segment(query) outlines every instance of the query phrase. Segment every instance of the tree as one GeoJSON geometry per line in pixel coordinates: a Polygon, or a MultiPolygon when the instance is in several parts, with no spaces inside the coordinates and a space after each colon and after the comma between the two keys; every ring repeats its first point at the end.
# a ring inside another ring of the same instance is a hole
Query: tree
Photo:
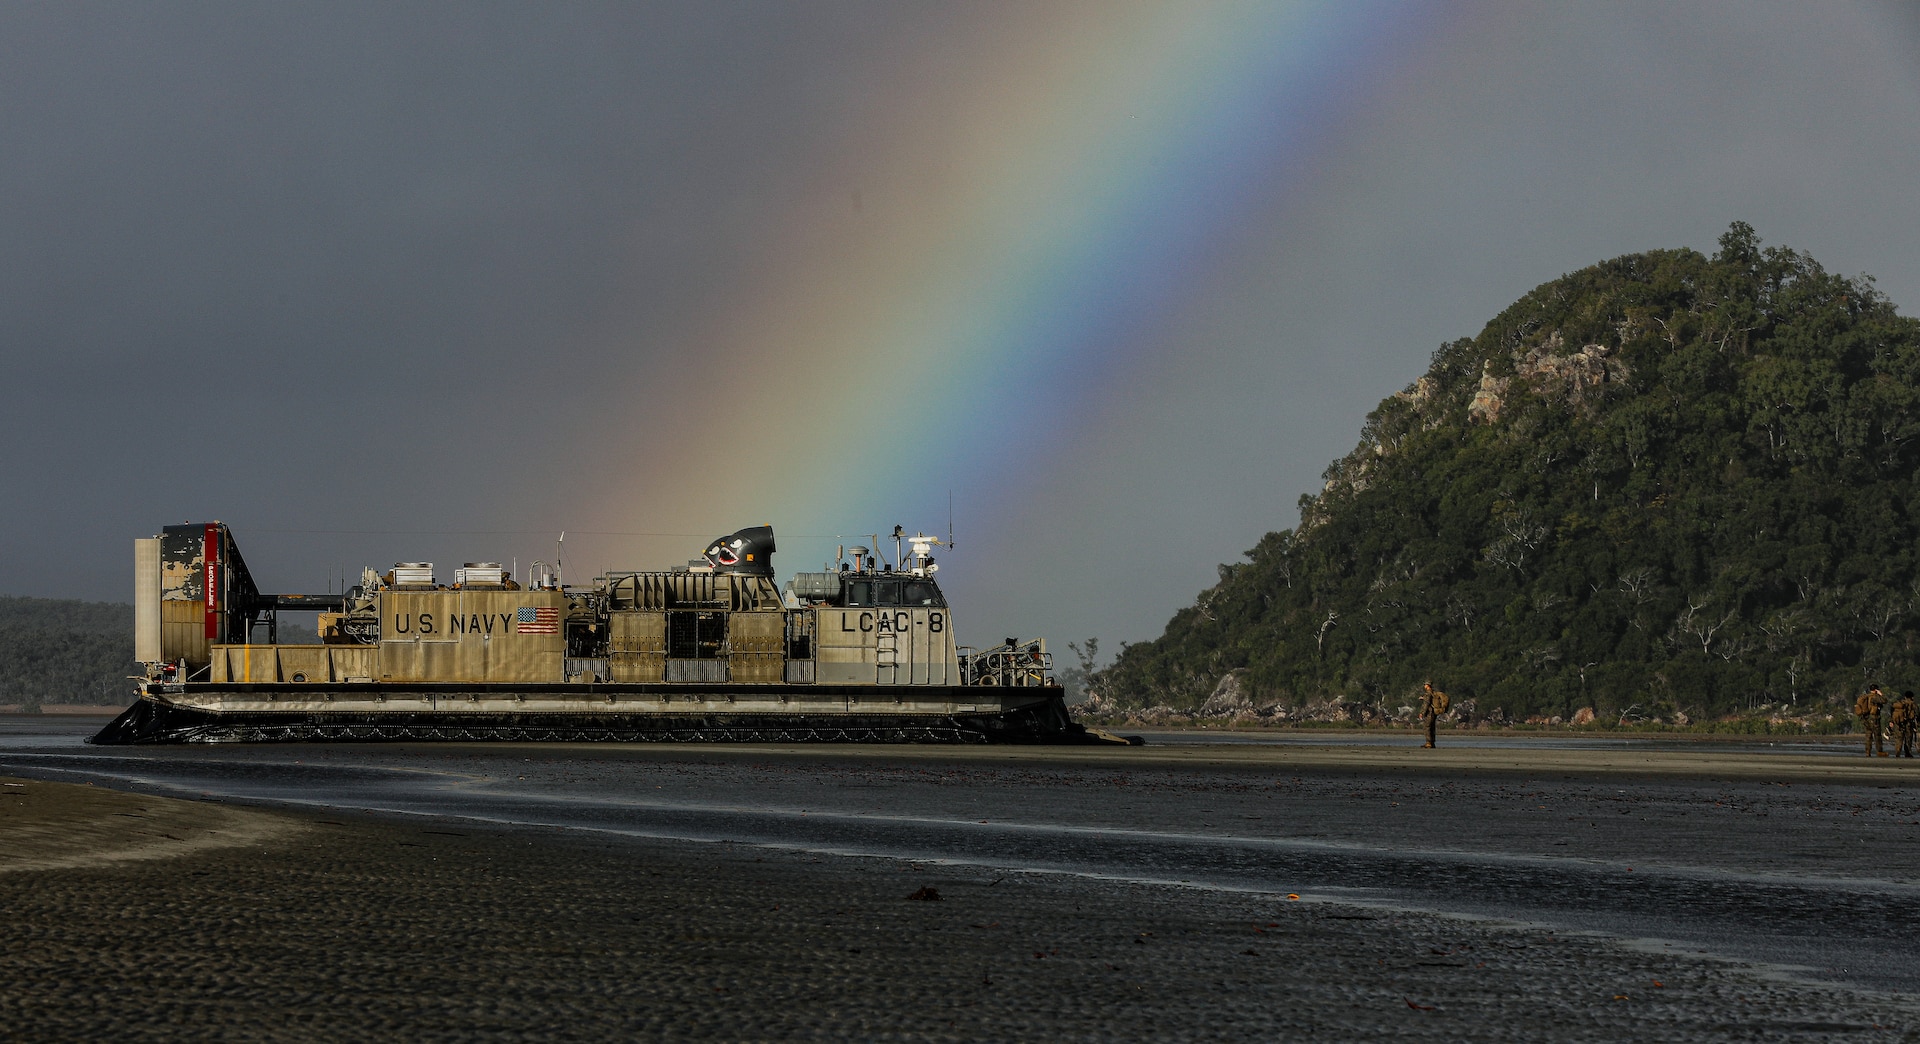
{"type": "Polygon", "coordinates": [[[1300,499],[1300,526],[1269,534],[1148,642],[1126,645],[1110,667],[1091,671],[1103,696],[1124,703],[1196,706],[1229,669],[1256,701],[1302,702],[1410,687],[1429,675],[1463,698],[1495,695],[1513,713],[1551,712],[1575,697],[1616,718],[1629,706],[1686,705],[1711,713],[1753,702],[1760,693],[1849,692],[1867,670],[1888,682],[1913,669],[1920,619],[1920,323],[1899,314],[1868,280],[1834,276],[1801,252],[1763,245],[1750,226],[1734,224],[1712,258],[1681,248],[1618,257],[1541,285],[1492,319],[1476,337],[1441,344],[1425,374],[1367,414],[1355,451],[1328,466],[1323,490],[1300,499]]]}

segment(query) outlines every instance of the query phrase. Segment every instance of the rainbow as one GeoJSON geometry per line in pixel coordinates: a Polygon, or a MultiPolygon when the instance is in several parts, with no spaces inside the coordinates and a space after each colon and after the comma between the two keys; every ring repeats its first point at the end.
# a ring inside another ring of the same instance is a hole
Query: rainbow
{"type": "Polygon", "coordinates": [[[628,330],[603,334],[639,362],[620,378],[648,388],[707,388],[723,377],[726,394],[664,395],[611,441],[609,480],[594,494],[588,528],[607,534],[589,555],[620,565],[672,561],[721,529],[773,521],[804,569],[845,529],[903,522],[932,529],[943,523],[950,490],[974,519],[1023,496],[1021,476],[1065,437],[1090,398],[1130,393],[1125,378],[1142,353],[1161,350],[1169,314],[1188,307],[1254,207],[1265,208],[1315,172],[1315,159],[1379,66],[1429,13],[1427,4],[1331,2],[1134,5],[1103,2],[1014,15],[971,36],[926,44],[936,52],[901,56],[895,87],[850,140],[823,143],[821,167],[801,173],[794,206],[704,328],[667,353],[628,330]]]}

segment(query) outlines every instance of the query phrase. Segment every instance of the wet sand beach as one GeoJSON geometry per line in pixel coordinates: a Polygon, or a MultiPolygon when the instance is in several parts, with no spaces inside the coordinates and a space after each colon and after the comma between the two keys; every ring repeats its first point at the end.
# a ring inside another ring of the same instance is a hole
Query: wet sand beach
{"type": "Polygon", "coordinates": [[[73,869],[174,858],[234,846],[255,846],[282,841],[302,828],[300,821],[288,817],[212,803],[143,798],[93,786],[51,785],[10,778],[0,781],[0,873],[73,869]]]}
{"type": "MultiPolygon", "coordinates": [[[[1322,890],[1301,898],[1220,878],[1179,883],[994,867],[995,858],[953,861],[842,854],[848,842],[752,843],[746,819],[738,842],[699,842],[593,828],[490,824],[437,785],[447,816],[366,814],[352,797],[309,809],[175,798],[12,776],[0,792],[0,1038],[285,1040],[399,1037],[434,1039],[1365,1039],[1586,1040],[1920,1039],[1920,1002],[1905,994],[1544,923],[1521,925],[1424,912],[1322,890]]],[[[739,807],[782,799],[775,780],[916,813],[956,816],[1065,796],[1094,831],[1118,818],[1147,829],[1290,808],[1288,831],[1333,839],[1424,799],[1430,812],[1384,834],[1397,847],[1425,846],[1469,820],[1492,824],[1474,843],[1520,853],[1554,845],[1535,806],[1585,801],[1611,814],[1697,800],[1697,787],[1736,788],[1742,808],[1695,820],[1704,841],[1785,836],[1799,804],[1755,811],[1754,800],[1825,803],[1875,792],[1890,814],[1870,816],[1878,862],[1825,861],[1870,882],[1913,878],[1895,813],[1913,798],[1912,784],[1885,763],[1798,754],[1751,779],[1738,754],[1703,784],[1688,753],[1592,752],[1550,761],[1564,779],[1542,782],[1535,753],[1461,749],[1421,763],[1394,749],[1294,748],[1260,754],[1201,747],[1089,752],[864,748],[584,748],[493,745],[473,748],[269,747],[144,751],[127,771],[151,780],[217,763],[246,779],[334,762],[339,769],[458,781],[461,793],[620,795],[696,793],[739,807]]],[[[119,787],[105,761],[47,746],[0,763],[80,766],[119,787]]],[[[1662,827],[1622,831],[1609,821],[1604,836],[1631,858],[1660,842],[1662,827]]],[[[1751,851],[1695,859],[1766,874],[1765,859],[1751,851]]],[[[736,822],[695,808],[724,835],[736,822]]],[[[1038,867],[1038,853],[1002,862],[1038,867]]]]}
{"type": "Polygon", "coordinates": [[[105,800],[85,787],[10,780],[42,811],[61,808],[100,845],[101,863],[81,867],[68,841],[12,849],[0,886],[8,910],[0,1022],[23,1039],[190,1036],[217,1039],[334,1039],[369,1036],[602,1039],[636,1034],[734,1039],[869,1037],[1265,1038],[1276,1033],[1498,1039],[1746,1038],[1754,1034],[1850,1031],[1847,1039],[1876,1039],[1875,1025],[1914,1024],[1912,1008],[1769,978],[1720,962],[1645,953],[1593,939],[1264,896],[943,872],[939,868],[697,845],[629,846],[544,832],[442,830],[379,822],[246,812],[258,832],[142,860],[120,857],[145,831],[102,819],[149,815],[190,836],[223,832],[226,810],[137,795],[105,800]],[[56,857],[70,864],[58,870],[20,867],[56,857]],[[938,890],[939,901],[907,899],[923,887],[938,890]]]}

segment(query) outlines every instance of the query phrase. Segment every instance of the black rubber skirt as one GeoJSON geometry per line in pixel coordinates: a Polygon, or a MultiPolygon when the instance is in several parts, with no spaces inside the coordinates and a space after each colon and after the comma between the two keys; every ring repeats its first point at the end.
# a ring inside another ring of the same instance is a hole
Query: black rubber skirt
{"type": "Polygon", "coordinates": [[[385,741],[394,742],[669,742],[1025,744],[1100,744],[1129,742],[1074,723],[1058,698],[1004,713],[947,715],[871,713],[820,715],[799,714],[612,711],[601,712],[325,711],[210,711],[143,697],[88,741],[104,745],[144,744],[385,741]]]}

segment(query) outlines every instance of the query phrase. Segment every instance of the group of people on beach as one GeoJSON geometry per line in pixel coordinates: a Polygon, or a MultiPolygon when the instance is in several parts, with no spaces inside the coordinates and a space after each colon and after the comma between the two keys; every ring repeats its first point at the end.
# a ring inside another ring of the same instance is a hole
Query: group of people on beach
{"type": "Polygon", "coordinates": [[[1866,756],[1889,756],[1884,748],[1883,711],[1895,735],[1898,747],[1894,756],[1914,758],[1916,734],[1920,729],[1920,713],[1916,709],[1914,690],[1905,690],[1898,699],[1889,702],[1879,685],[1875,684],[1855,700],[1854,713],[1859,720],[1865,737],[1864,742],[1866,756]]]}
{"type": "MultiPolygon", "coordinates": [[[[1859,718],[1865,737],[1865,756],[1889,756],[1884,745],[1886,726],[1891,726],[1897,745],[1894,756],[1909,758],[1915,757],[1916,734],[1920,732],[1920,709],[1916,707],[1914,690],[1906,690],[1890,704],[1879,685],[1875,684],[1855,700],[1854,713],[1859,718]]],[[[1435,689],[1430,680],[1424,682],[1419,712],[1426,732],[1425,748],[1435,747],[1438,719],[1449,711],[1450,701],[1445,692],[1435,689]]]]}

